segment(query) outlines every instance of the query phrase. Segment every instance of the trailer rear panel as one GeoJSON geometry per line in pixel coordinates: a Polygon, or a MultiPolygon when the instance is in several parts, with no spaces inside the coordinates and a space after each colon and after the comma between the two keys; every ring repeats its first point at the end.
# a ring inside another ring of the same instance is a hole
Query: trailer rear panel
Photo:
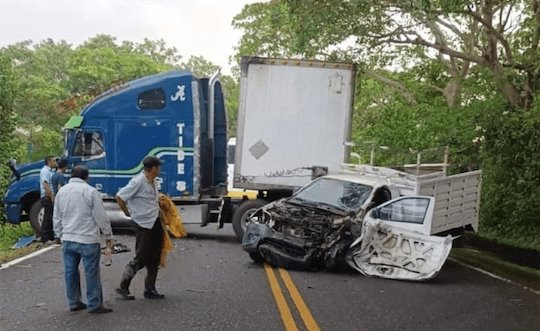
{"type": "Polygon", "coordinates": [[[327,166],[329,172],[337,173],[342,163],[348,161],[352,110],[356,70],[354,64],[311,61],[266,59],[261,58],[243,58],[241,70],[241,88],[238,118],[236,155],[235,160],[234,187],[259,190],[290,189],[307,184],[311,179],[311,166],[327,166]]]}

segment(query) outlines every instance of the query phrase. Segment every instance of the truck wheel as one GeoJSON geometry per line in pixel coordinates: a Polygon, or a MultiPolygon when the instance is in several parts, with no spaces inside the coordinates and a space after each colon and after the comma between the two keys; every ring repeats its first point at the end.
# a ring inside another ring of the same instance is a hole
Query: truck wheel
{"type": "Polygon", "coordinates": [[[246,231],[247,225],[252,214],[260,208],[268,203],[264,200],[257,199],[259,200],[249,200],[244,202],[237,207],[233,215],[232,222],[233,228],[237,238],[241,241],[245,231],[246,231]]]}
{"type": "Polygon", "coordinates": [[[36,236],[38,238],[41,234],[41,226],[43,221],[44,213],[44,209],[42,205],[41,200],[36,200],[38,201],[34,202],[30,210],[29,215],[30,222],[36,236]]]}

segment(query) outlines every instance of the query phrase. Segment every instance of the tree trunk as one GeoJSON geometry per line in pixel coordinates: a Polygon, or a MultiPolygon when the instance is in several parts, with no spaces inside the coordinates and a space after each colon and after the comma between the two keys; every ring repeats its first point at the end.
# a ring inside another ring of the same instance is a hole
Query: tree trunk
{"type": "Polygon", "coordinates": [[[524,101],[519,90],[510,82],[506,76],[503,68],[498,64],[496,64],[490,67],[495,77],[496,82],[507,101],[513,106],[519,107],[523,107],[524,101]]]}
{"type": "Polygon", "coordinates": [[[455,77],[450,79],[444,88],[442,92],[446,100],[448,107],[453,108],[461,106],[462,96],[462,90],[463,88],[461,78],[455,77]]]}

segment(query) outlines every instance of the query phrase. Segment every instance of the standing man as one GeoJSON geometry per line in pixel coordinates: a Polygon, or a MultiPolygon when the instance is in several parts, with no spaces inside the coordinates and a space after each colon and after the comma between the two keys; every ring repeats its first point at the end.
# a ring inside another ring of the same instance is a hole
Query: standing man
{"type": "Polygon", "coordinates": [[[92,314],[100,314],[112,312],[112,309],[105,308],[103,304],[102,287],[100,277],[100,263],[101,247],[100,232],[105,236],[108,247],[112,244],[112,232],[110,222],[106,214],[100,195],[96,189],[87,184],[89,172],[85,166],[75,166],[72,171],[70,181],[58,191],[54,208],[54,231],[58,238],[62,238],[67,300],[71,311],[86,309],[92,314]],[[87,305],[81,301],[79,266],[81,258],[84,268],[87,289],[86,293],[87,305]]]}
{"type": "Polygon", "coordinates": [[[62,159],[58,160],[57,163],[57,169],[53,176],[52,177],[51,181],[53,192],[56,195],[61,187],[65,185],[65,181],[64,174],[67,169],[67,160],[62,158],[62,159]]]}
{"type": "Polygon", "coordinates": [[[55,157],[49,155],[44,159],[45,163],[40,172],[40,196],[44,211],[43,219],[41,229],[41,241],[44,243],[54,240],[53,223],[52,219],[53,217],[53,212],[54,194],[51,183],[54,172],[53,168],[57,166],[55,157]]]}
{"type": "Polygon", "coordinates": [[[164,295],[158,293],[155,286],[163,243],[163,228],[159,216],[159,193],[154,180],[159,176],[161,162],[157,157],[149,156],[143,160],[144,172],[132,178],[127,185],[120,190],[116,196],[116,199],[120,207],[127,216],[132,218],[137,225],[136,244],[136,256],[125,267],[121,280],[120,287],[116,291],[120,299],[133,300],[134,296],[130,295],[129,288],[131,282],[136,273],[145,266],[147,270],[147,275],[145,281],[144,297],[147,299],[163,299],[164,295]]]}

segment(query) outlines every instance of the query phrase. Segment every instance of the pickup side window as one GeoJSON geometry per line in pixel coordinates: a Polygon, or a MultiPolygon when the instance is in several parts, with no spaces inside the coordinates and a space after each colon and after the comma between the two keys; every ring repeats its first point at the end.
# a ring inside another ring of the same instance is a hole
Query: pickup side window
{"type": "Polygon", "coordinates": [[[165,108],[165,93],[163,89],[159,88],[140,93],[138,97],[137,104],[140,110],[157,110],[165,108]]]}
{"type": "Polygon", "coordinates": [[[424,219],[428,208],[430,200],[425,198],[412,197],[410,198],[404,198],[384,206],[379,209],[379,219],[388,221],[410,223],[423,224],[424,219]]]}
{"type": "Polygon", "coordinates": [[[372,200],[369,205],[368,204],[367,211],[368,211],[392,199],[391,192],[386,187],[382,187],[377,189],[374,193],[372,200]]]}
{"type": "Polygon", "coordinates": [[[79,132],[77,133],[75,145],[73,151],[73,156],[90,157],[94,158],[101,157],[105,152],[103,146],[103,138],[101,132],[95,131],[93,132],[79,132]]]}

